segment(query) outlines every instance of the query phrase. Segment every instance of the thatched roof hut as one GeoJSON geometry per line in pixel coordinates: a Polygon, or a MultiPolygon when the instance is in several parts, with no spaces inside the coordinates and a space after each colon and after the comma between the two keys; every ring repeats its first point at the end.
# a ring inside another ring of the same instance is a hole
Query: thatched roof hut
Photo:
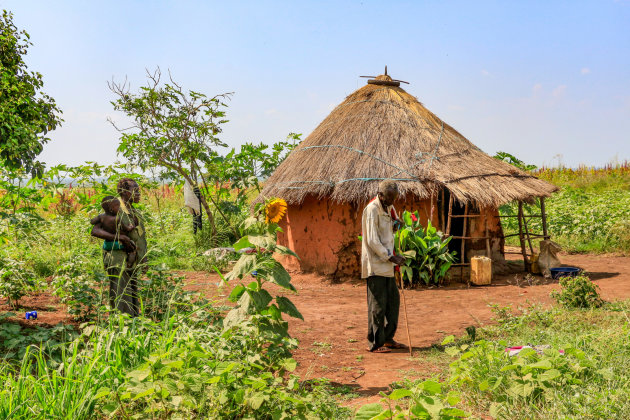
{"type": "MultiPolygon", "coordinates": [[[[283,233],[279,240],[297,252],[301,259],[295,268],[338,276],[352,274],[358,266],[360,248],[356,238],[359,233],[362,206],[376,195],[379,182],[385,179],[398,180],[402,201],[396,206],[411,210],[424,210],[427,219],[444,231],[446,226],[445,203],[452,199],[462,209],[470,204],[481,216],[463,229],[463,241],[466,235],[493,235],[492,254],[503,257],[503,235],[497,209],[502,204],[517,200],[530,202],[539,197],[546,197],[556,191],[556,187],[510,165],[489,156],[423,106],[417,99],[400,88],[400,82],[385,74],[368,81],[367,85],[351,94],[325,118],[322,122],[286,159],[267,180],[260,197],[283,197],[289,205],[283,233]]],[[[475,241],[469,241],[468,250],[475,250],[475,241]]],[[[486,241],[476,248],[489,246],[486,241]]],[[[464,259],[471,256],[464,252],[464,259]]]]}
{"type": "Polygon", "coordinates": [[[432,191],[444,186],[461,202],[474,201],[483,206],[497,206],[514,200],[529,201],[535,197],[548,196],[558,188],[509,164],[490,157],[453,128],[442,121],[388,76],[382,75],[375,79],[376,83],[370,83],[351,94],[325,118],[319,126],[294,150],[265,183],[263,196],[280,196],[292,204],[301,203],[306,196],[313,195],[319,198],[328,197],[337,202],[363,202],[375,196],[379,179],[398,179],[402,195],[412,194],[420,198],[429,198],[432,191]]]}

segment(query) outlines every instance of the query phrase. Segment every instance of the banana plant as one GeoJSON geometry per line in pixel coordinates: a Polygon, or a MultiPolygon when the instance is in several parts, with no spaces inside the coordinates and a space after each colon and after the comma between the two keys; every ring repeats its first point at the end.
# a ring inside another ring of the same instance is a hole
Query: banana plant
{"type": "Polygon", "coordinates": [[[444,238],[442,232],[438,231],[428,220],[426,228],[422,226],[419,220],[419,215],[417,211],[412,213],[405,211],[402,215],[402,227],[396,232],[395,239],[396,254],[404,256],[406,260],[404,264],[400,266],[401,275],[403,279],[407,278],[410,284],[414,284],[414,278],[418,278],[426,284],[440,284],[454,261],[455,252],[449,252],[448,245],[450,237],[444,238]],[[413,276],[417,272],[417,277],[413,276]]]}

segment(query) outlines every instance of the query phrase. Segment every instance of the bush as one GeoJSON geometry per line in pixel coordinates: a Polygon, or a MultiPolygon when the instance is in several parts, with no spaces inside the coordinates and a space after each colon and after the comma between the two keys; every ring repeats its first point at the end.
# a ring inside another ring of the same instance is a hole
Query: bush
{"type": "Polygon", "coordinates": [[[25,267],[24,261],[17,260],[10,257],[0,255],[0,296],[7,298],[9,306],[13,308],[17,308],[19,299],[36,289],[39,283],[34,272],[25,267]]]}
{"type": "Polygon", "coordinates": [[[551,297],[564,307],[569,308],[584,308],[601,307],[604,303],[598,292],[599,287],[595,284],[586,276],[564,277],[560,278],[561,291],[551,291],[551,297]]]}
{"type": "Polygon", "coordinates": [[[102,303],[103,287],[107,279],[104,273],[100,271],[95,272],[89,269],[89,261],[84,258],[79,256],[75,256],[69,261],[61,266],[57,271],[52,280],[52,285],[54,289],[53,294],[59,297],[62,303],[68,305],[68,311],[76,320],[87,320],[93,317],[102,303]]]}

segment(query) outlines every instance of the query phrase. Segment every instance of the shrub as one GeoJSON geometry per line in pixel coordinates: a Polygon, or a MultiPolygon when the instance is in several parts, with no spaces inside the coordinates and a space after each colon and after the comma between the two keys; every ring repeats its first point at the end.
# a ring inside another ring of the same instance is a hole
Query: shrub
{"type": "Polygon", "coordinates": [[[95,314],[102,303],[102,299],[103,287],[107,277],[100,270],[95,272],[89,269],[89,261],[80,256],[75,256],[68,262],[60,266],[53,278],[52,283],[54,289],[53,294],[59,297],[62,303],[68,305],[68,311],[76,320],[88,320],[95,314]]]}
{"type": "Polygon", "coordinates": [[[27,268],[23,261],[17,260],[10,257],[0,255],[0,296],[6,297],[9,305],[13,308],[17,308],[19,299],[36,289],[39,283],[34,272],[27,268]]]}
{"type": "Polygon", "coordinates": [[[598,291],[599,287],[590,280],[587,276],[582,275],[575,277],[562,277],[560,280],[561,291],[551,291],[551,297],[564,307],[569,308],[582,308],[601,307],[604,302],[600,296],[598,291]]]}

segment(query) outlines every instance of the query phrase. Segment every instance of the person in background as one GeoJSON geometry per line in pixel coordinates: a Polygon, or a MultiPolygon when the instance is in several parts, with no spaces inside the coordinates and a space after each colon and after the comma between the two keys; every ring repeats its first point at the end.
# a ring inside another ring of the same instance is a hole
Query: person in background
{"type": "Polygon", "coordinates": [[[123,178],[118,182],[117,191],[120,198],[120,209],[118,213],[120,220],[115,234],[108,232],[99,224],[94,225],[91,232],[92,236],[109,241],[120,241],[125,248],[135,247],[137,255],[133,263],[129,263],[127,259],[127,251],[123,249],[103,249],[103,260],[110,284],[109,296],[110,306],[134,317],[139,315],[139,306],[137,280],[139,275],[147,268],[147,247],[146,234],[143,217],[133,205],[140,201],[140,188],[135,180],[128,178],[123,178]],[[124,226],[135,226],[127,235],[123,234],[120,229],[124,226]]]}
{"type": "Polygon", "coordinates": [[[194,187],[186,180],[184,184],[184,203],[187,208],[191,214],[193,219],[193,234],[195,234],[202,229],[201,196],[201,193],[199,187],[195,185],[194,187]]]}
{"type": "Polygon", "coordinates": [[[386,180],[379,184],[378,195],[365,208],[362,215],[362,249],[361,253],[362,269],[362,278],[367,280],[368,330],[369,351],[377,353],[389,353],[391,348],[401,349],[407,347],[393,340],[398,322],[400,302],[399,292],[394,279],[394,266],[404,264],[404,257],[394,255],[394,223],[397,217],[393,204],[399,195],[398,186],[394,181],[386,180]]]}

